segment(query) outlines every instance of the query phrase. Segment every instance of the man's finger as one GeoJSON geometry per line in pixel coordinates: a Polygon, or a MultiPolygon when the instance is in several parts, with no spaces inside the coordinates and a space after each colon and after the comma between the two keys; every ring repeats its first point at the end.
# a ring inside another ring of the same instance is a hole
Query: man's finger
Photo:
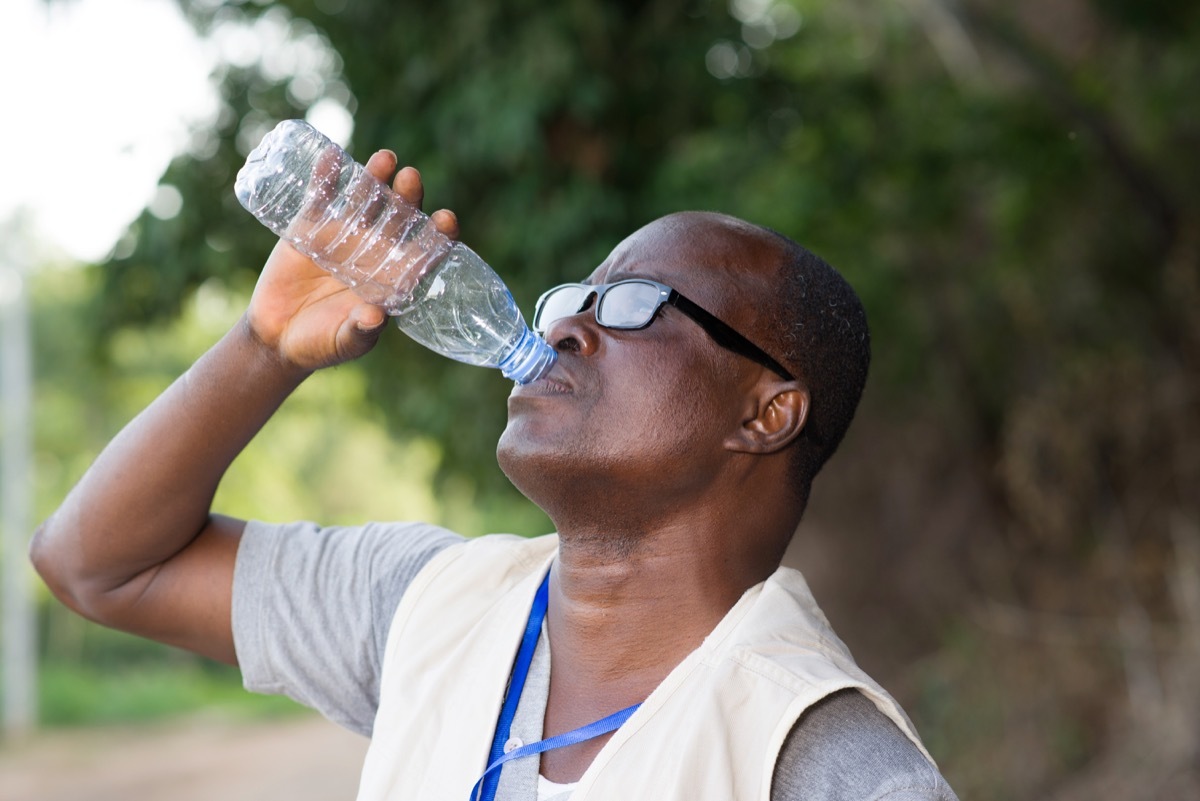
{"type": "Polygon", "coordinates": [[[443,209],[433,213],[430,218],[440,233],[451,239],[457,239],[459,236],[459,227],[456,215],[451,211],[443,209]]]}
{"type": "Polygon", "coordinates": [[[408,203],[419,208],[423,202],[424,190],[420,174],[416,169],[410,166],[406,166],[397,173],[392,185],[395,192],[408,203]]]}
{"type": "Polygon", "coordinates": [[[384,149],[376,152],[370,157],[364,166],[372,176],[386,184],[396,167],[398,160],[394,152],[384,149]]]}

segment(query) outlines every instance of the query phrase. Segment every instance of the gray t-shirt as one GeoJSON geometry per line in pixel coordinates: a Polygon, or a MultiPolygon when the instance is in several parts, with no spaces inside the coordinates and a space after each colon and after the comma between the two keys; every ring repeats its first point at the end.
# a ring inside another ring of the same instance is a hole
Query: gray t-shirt
{"type": "MultiPolygon", "coordinates": [[[[247,690],[286,695],[353,731],[370,736],[378,703],[383,655],[390,624],[401,595],[422,567],[444,548],[464,540],[462,535],[422,523],[372,523],[361,527],[325,528],[306,522],[277,525],[252,522],[246,526],[235,569],[232,621],[236,650],[247,690]]],[[[863,695],[850,689],[821,700],[802,716],[786,740],[778,760],[771,793],[772,801],[860,801],[867,798],[891,801],[958,801],[938,771],[900,730],[863,695]]],[[[544,629],[512,727],[512,736],[526,743],[539,741],[549,688],[550,658],[544,629]]],[[[537,796],[538,761],[532,758],[511,761],[502,772],[496,801],[533,801],[537,796]]]]}

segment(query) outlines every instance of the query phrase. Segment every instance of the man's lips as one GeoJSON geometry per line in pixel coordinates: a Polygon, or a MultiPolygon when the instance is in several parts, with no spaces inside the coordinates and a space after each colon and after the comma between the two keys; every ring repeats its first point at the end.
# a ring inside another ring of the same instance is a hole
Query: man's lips
{"type": "Polygon", "coordinates": [[[515,385],[510,397],[549,396],[557,396],[573,394],[574,389],[568,378],[561,374],[560,366],[556,365],[547,376],[524,385],[515,385]]]}

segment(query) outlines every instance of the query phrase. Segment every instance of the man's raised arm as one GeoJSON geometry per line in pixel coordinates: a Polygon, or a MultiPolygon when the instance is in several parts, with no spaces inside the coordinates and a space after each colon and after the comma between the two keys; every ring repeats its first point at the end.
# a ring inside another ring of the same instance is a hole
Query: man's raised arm
{"type": "MultiPolygon", "coordinates": [[[[212,513],[211,505],[217,486],[231,463],[297,386],[315,370],[359,357],[372,348],[387,319],[381,308],[364,303],[342,283],[281,242],[265,265],[247,311],[238,324],[113,439],[51,517],[36,530],[31,550],[32,562],[56,596],[75,611],[102,624],[178,646],[230,663],[236,662],[230,620],[234,563],[244,522],[212,513]]],[[[407,168],[396,175],[394,186],[404,199],[419,204],[423,191],[417,171],[407,168]]],[[[395,155],[381,150],[366,163],[369,171],[385,182],[396,168],[395,155]]],[[[457,236],[457,223],[449,212],[437,212],[432,220],[444,234],[457,236]]]]}

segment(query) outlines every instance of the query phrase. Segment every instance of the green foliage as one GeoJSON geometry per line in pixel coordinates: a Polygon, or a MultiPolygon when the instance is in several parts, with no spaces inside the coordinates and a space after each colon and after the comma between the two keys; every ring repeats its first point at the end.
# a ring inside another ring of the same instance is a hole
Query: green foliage
{"type": "MultiPolygon", "coordinates": [[[[551,7],[526,2],[492,5],[467,2],[444,4],[434,13],[402,13],[381,2],[355,2],[331,17],[300,1],[261,8],[234,4],[212,11],[189,9],[209,29],[267,14],[292,26],[299,17],[309,18],[342,56],[341,80],[352,89],[355,129],[352,149],[360,158],[385,145],[422,170],[428,189],[427,208],[451,207],[461,216],[464,238],[500,270],[525,309],[548,283],[585,275],[625,234],[676,202],[645,190],[656,181],[651,165],[670,163],[671,153],[696,131],[712,128],[719,113],[727,117],[721,128],[733,132],[745,123],[747,84],[718,83],[704,69],[705,53],[716,38],[735,36],[739,26],[713,2],[689,9],[671,3],[619,5],[578,1],[551,7]],[[718,103],[694,101],[710,93],[718,103]]],[[[269,234],[233,202],[232,180],[243,158],[237,136],[258,124],[305,113],[283,85],[254,69],[229,69],[221,86],[227,107],[213,131],[219,146],[200,157],[182,156],[163,178],[185,196],[184,213],[172,220],[140,219],[133,253],[106,264],[101,329],[146,322],[175,314],[184,294],[214,278],[242,288],[251,282],[271,243],[269,234]]],[[[506,383],[499,375],[452,364],[392,334],[366,362],[369,392],[399,436],[427,432],[447,450],[443,479],[454,473],[492,493],[514,495],[495,467],[493,447],[503,423],[506,383]]]]}
{"type": "MultiPolygon", "coordinates": [[[[1195,158],[1180,160],[1196,133],[1185,96],[1197,73],[1196,59],[1187,55],[1197,14],[1169,4],[1097,3],[1102,15],[1077,21],[1104,29],[1095,52],[1063,53],[1015,18],[974,3],[959,18],[930,19],[899,4],[658,2],[617,4],[588,0],[560,4],[452,2],[431,10],[398,10],[378,0],[340,5],[291,0],[267,4],[183,4],[202,30],[270,22],[297,40],[314,37],[340,56],[325,66],[325,95],[342,101],[355,115],[353,153],[388,146],[425,175],[428,208],[453,207],[462,219],[464,239],[497,266],[526,310],[545,285],[586,274],[622,237],[657,215],[681,208],[710,208],[744,216],[797,238],[841,267],[866,299],[880,353],[877,381],[923,395],[934,382],[965,398],[974,438],[997,448],[1013,383],[1053,370],[1056,363],[1120,346],[1128,332],[1156,339],[1163,284],[1143,265],[1164,259],[1179,201],[1196,179],[1195,158]],[[967,38],[957,55],[941,46],[939,24],[967,38]],[[770,41],[789,20],[796,34],[770,41]]],[[[163,178],[185,196],[184,212],[173,220],[140,219],[132,252],[106,264],[100,331],[176,315],[184,297],[208,280],[242,290],[250,285],[272,239],[232,198],[232,180],[246,150],[274,120],[303,115],[314,94],[299,98],[289,77],[261,64],[226,68],[221,85],[225,107],[199,154],[182,155],[163,178]]],[[[505,382],[498,375],[452,364],[393,334],[364,364],[368,395],[398,437],[428,434],[446,450],[439,474],[516,500],[494,465],[492,446],[504,421],[505,382]]]]}
{"type": "MultiPolygon", "coordinates": [[[[1200,5],[1162,1],[876,3],[863,0],[653,0],[649,2],[465,0],[405,9],[379,0],[181,3],[202,31],[261,24],[317,47],[304,82],[265,61],[227,66],[219,77],[225,110],[163,177],[184,195],[183,212],[169,221],[143,215],[112,260],[102,266],[95,309],[39,324],[55,377],[39,408],[39,440],[50,443],[38,491],[56,499],[108,435],[226,326],[272,245],[271,236],[235,203],[231,183],[247,149],[278,119],[301,116],[323,97],[354,114],[353,153],[389,147],[423,172],[429,210],[448,206],[460,215],[464,240],[497,267],[526,311],[545,286],[586,275],[620,239],[657,215],[687,207],[728,211],[788,234],[838,265],[862,295],[872,323],[875,358],[866,414],[892,423],[903,415],[931,422],[919,465],[908,447],[889,467],[901,495],[914,474],[933,484],[969,471],[983,488],[972,523],[938,534],[939,508],[887,529],[898,543],[935,542],[940,566],[977,596],[1032,610],[1030,631],[1047,615],[1074,614],[1109,622],[1132,610],[1172,626],[1186,617],[1166,587],[1184,532],[1199,524],[1200,306],[1200,129],[1193,96],[1200,81],[1200,5]],[[212,297],[226,304],[220,324],[198,325],[212,297]],[[94,340],[103,361],[83,360],[69,344],[94,340]]],[[[310,382],[249,452],[221,499],[243,514],[384,516],[399,506],[471,530],[541,531],[548,525],[499,475],[492,452],[505,417],[506,384],[497,373],[447,362],[391,331],[368,358],[310,382]],[[393,475],[386,491],[359,486],[361,475],[393,475]]],[[[1024,650],[999,637],[967,648],[945,643],[930,675],[912,677],[918,720],[983,799],[1034,793],[1098,749],[1096,698],[1123,698],[1119,660],[1055,659],[1050,670],[1067,689],[1052,691],[1024,650]],[[1001,775],[1029,767],[1018,745],[994,758],[1003,730],[1044,746],[1041,766],[1018,779],[1001,775]]],[[[955,597],[940,613],[961,626],[975,598],[955,597]]]]}
{"type": "Polygon", "coordinates": [[[240,676],[234,668],[216,669],[195,660],[175,664],[108,667],[82,666],[78,664],[47,665],[39,673],[39,710],[41,723],[50,726],[71,726],[145,722],[199,711],[216,712],[235,717],[258,718],[298,712],[302,707],[283,697],[251,695],[242,690],[240,676]]]}
{"type": "Polygon", "coordinates": [[[214,712],[230,716],[258,718],[292,713],[303,708],[284,697],[246,694],[238,670],[160,644],[91,624],[56,604],[43,604],[39,637],[42,644],[38,677],[38,706],[40,723],[50,726],[70,726],[141,722],[201,711],[214,712]]]}

